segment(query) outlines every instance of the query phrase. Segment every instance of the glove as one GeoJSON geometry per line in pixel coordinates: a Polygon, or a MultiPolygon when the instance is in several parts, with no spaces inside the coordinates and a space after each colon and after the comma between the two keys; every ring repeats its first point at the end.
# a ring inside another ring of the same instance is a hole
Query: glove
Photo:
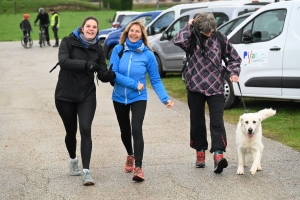
{"type": "Polygon", "coordinates": [[[98,71],[98,79],[102,81],[103,82],[113,82],[113,81],[116,77],[115,73],[112,71],[108,70],[104,72],[102,71],[98,71]]]}
{"type": "Polygon", "coordinates": [[[98,64],[93,61],[87,61],[85,65],[85,67],[88,73],[93,74],[94,72],[99,70],[100,69],[98,65],[98,64]]]}

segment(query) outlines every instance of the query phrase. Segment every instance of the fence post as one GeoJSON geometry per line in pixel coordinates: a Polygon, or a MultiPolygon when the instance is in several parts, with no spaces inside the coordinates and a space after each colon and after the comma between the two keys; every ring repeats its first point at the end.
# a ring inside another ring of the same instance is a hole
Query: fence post
{"type": "Polygon", "coordinates": [[[18,2],[14,1],[14,12],[16,15],[17,7],[17,3],[18,2]]]}

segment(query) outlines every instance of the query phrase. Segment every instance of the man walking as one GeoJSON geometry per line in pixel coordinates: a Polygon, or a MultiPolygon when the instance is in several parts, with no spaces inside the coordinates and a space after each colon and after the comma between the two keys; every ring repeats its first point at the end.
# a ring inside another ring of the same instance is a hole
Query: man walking
{"type": "Polygon", "coordinates": [[[52,47],[59,47],[59,43],[58,30],[60,23],[60,17],[58,13],[53,9],[51,9],[49,10],[52,15],[51,20],[51,26],[54,34],[55,40],[55,45],[52,47]]]}

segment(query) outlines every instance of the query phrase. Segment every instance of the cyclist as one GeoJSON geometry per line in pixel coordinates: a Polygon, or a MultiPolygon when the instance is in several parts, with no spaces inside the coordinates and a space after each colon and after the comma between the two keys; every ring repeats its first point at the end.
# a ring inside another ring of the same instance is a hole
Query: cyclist
{"type": "Polygon", "coordinates": [[[58,13],[53,9],[50,9],[49,11],[51,14],[52,15],[51,20],[51,26],[54,34],[55,40],[55,45],[52,46],[54,47],[59,47],[59,43],[58,30],[60,23],[60,17],[58,13]]]}
{"type": "MultiPolygon", "coordinates": [[[[30,16],[29,14],[24,14],[23,17],[23,19],[20,24],[20,28],[23,32],[24,37],[27,33],[27,31],[30,37],[30,31],[32,31],[31,25],[29,20],[28,20],[30,16]]],[[[24,41],[25,46],[27,46],[28,38],[26,37],[25,36],[24,41]]]]}
{"type": "MultiPolygon", "coordinates": [[[[39,24],[41,30],[41,27],[44,27],[45,31],[45,35],[48,47],[49,46],[51,46],[49,40],[49,34],[48,27],[50,23],[50,21],[49,16],[47,12],[45,12],[43,8],[39,8],[39,13],[36,18],[34,22],[34,25],[36,25],[37,21],[40,21],[39,24]]],[[[40,47],[42,47],[42,44],[40,40],[39,45],[40,43],[40,47]]]]}

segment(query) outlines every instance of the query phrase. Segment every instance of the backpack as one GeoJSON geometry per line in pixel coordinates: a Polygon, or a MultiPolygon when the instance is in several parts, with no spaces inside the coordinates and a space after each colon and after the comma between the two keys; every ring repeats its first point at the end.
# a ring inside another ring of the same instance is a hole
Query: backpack
{"type": "MultiPolygon", "coordinates": [[[[185,75],[187,71],[188,65],[189,62],[191,57],[194,52],[193,51],[195,47],[197,44],[196,36],[194,35],[193,30],[192,30],[190,46],[188,51],[186,53],[186,59],[183,63],[183,67],[181,72],[182,74],[182,79],[184,83],[185,81],[185,75]]],[[[226,58],[226,51],[225,47],[224,38],[222,34],[218,31],[216,31],[217,40],[219,41],[221,48],[221,58],[224,62],[225,64],[226,65],[222,67],[226,70],[224,71],[228,70],[226,68],[228,64],[228,62],[226,58]]],[[[200,43],[201,49],[203,49],[204,49],[201,44],[201,41],[200,43]]],[[[204,50],[202,50],[201,53],[203,54],[205,53],[204,50]]]]}
{"type": "MultiPolygon", "coordinates": [[[[122,44],[122,48],[120,52],[118,54],[119,59],[121,59],[123,55],[124,49],[124,44],[122,44]]],[[[114,81],[110,81],[111,86],[114,86],[115,82],[114,81]]],[[[109,68],[110,71],[112,71],[113,64],[111,64],[109,68]]]]}

